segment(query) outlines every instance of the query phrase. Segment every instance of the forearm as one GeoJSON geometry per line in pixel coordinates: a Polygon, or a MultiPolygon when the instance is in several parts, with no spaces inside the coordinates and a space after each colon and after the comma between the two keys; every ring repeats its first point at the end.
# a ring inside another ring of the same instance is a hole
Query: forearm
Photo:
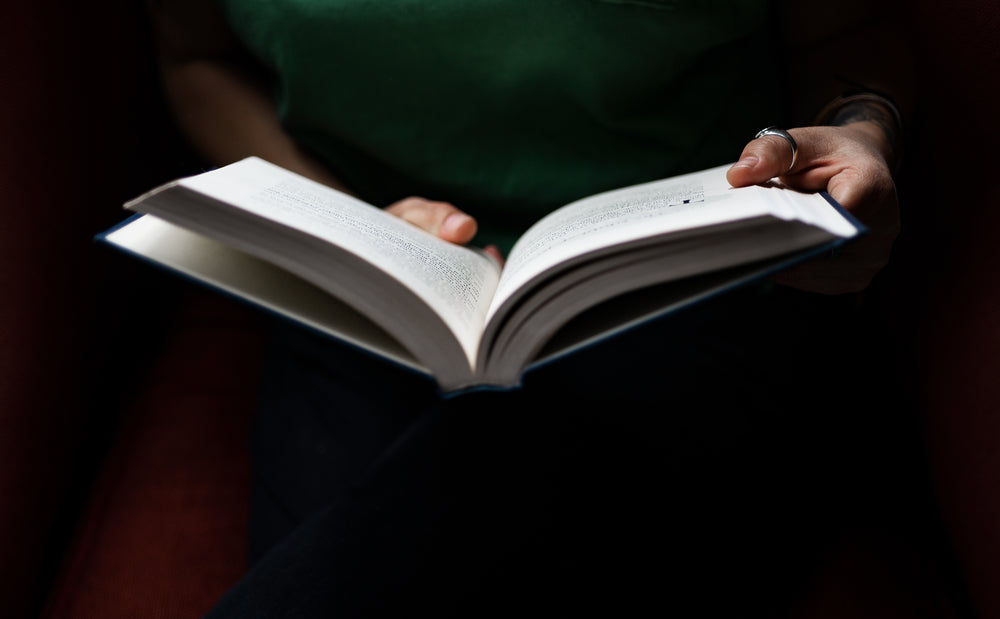
{"type": "Polygon", "coordinates": [[[849,127],[863,132],[885,160],[889,169],[895,172],[899,168],[903,154],[903,139],[904,123],[901,111],[894,101],[874,93],[855,93],[833,99],[817,116],[813,124],[821,125],[849,127]]]}
{"type": "Polygon", "coordinates": [[[180,129],[189,142],[206,161],[216,165],[222,165],[253,155],[257,156],[339,189],[345,189],[327,168],[301,149],[282,128],[272,101],[265,90],[239,68],[223,60],[209,59],[197,59],[174,63],[165,63],[162,69],[163,80],[168,102],[180,129]]]}
{"type": "Polygon", "coordinates": [[[344,189],[331,172],[301,149],[282,128],[275,107],[257,66],[230,28],[217,3],[200,0],[147,0],[147,8],[153,29],[161,78],[168,105],[182,134],[205,162],[214,165],[224,165],[252,155],[257,156],[324,183],[344,189]]]}

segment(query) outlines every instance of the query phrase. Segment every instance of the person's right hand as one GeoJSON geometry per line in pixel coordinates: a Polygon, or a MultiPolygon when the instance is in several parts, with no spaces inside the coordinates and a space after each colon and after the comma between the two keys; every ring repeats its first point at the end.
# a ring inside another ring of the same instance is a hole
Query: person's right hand
{"type": "MultiPolygon", "coordinates": [[[[467,244],[475,237],[478,227],[476,220],[450,203],[430,200],[419,197],[408,197],[389,205],[385,210],[447,241],[461,245],[467,244]]],[[[502,263],[503,259],[498,249],[492,245],[483,249],[490,255],[502,263]]]]}
{"type": "Polygon", "coordinates": [[[813,259],[774,276],[775,281],[798,289],[825,294],[856,293],[866,288],[878,272],[887,264],[900,227],[900,214],[897,193],[889,163],[893,156],[891,142],[882,125],[869,121],[859,121],[843,126],[804,127],[789,130],[798,145],[798,157],[794,158],[788,143],[780,137],[766,136],[749,141],[740,158],[727,172],[727,179],[735,188],[764,182],[776,178],[791,187],[805,191],[824,190],[868,227],[868,234],[845,247],[837,257],[813,259]]]}

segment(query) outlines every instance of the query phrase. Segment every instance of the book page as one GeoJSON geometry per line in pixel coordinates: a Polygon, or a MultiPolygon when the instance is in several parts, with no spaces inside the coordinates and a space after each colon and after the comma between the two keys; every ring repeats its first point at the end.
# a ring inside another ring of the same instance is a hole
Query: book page
{"type": "Polygon", "coordinates": [[[369,319],[325,292],[303,280],[269,263],[150,215],[144,215],[108,233],[104,240],[125,250],[165,266],[232,295],[258,305],[271,312],[281,315],[420,372],[429,373],[402,345],[369,319]]]}
{"type": "Polygon", "coordinates": [[[486,313],[499,276],[499,266],[490,258],[480,252],[446,242],[399,218],[369,204],[256,158],[250,158],[208,174],[185,179],[182,184],[205,194],[348,250],[396,278],[411,289],[448,323],[470,358],[474,359],[486,313]]]}
{"type": "Polygon", "coordinates": [[[754,188],[733,189],[724,178],[728,165],[704,171],[611,191],[585,198],[555,211],[538,222],[517,242],[511,251],[496,293],[490,315],[498,309],[508,297],[533,278],[561,263],[587,252],[651,236],[762,215],[769,210],[752,192],[754,188]]]}

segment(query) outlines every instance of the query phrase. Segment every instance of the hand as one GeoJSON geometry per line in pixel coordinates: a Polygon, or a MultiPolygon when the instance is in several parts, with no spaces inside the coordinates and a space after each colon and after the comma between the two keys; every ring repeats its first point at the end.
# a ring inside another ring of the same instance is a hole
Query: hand
{"type": "MultiPolygon", "coordinates": [[[[385,210],[447,241],[461,245],[468,244],[475,236],[478,228],[476,220],[448,202],[433,201],[418,197],[409,197],[389,205],[385,210]]],[[[490,245],[483,250],[502,264],[503,259],[497,247],[490,245]]]]}
{"type": "Polygon", "coordinates": [[[794,168],[788,169],[793,160],[790,145],[780,136],[765,136],[751,141],[745,148],[740,159],[727,172],[727,180],[735,187],[764,183],[774,178],[791,187],[807,191],[824,190],[870,229],[867,235],[847,245],[836,258],[815,259],[777,275],[774,281],[799,289],[828,294],[857,292],[865,288],[888,261],[893,243],[899,232],[900,216],[895,186],[887,160],[891,155],[888,139],[876,123],[859,122],[839,127],[808,127],[789,130],[799,146],[794,168]]]}

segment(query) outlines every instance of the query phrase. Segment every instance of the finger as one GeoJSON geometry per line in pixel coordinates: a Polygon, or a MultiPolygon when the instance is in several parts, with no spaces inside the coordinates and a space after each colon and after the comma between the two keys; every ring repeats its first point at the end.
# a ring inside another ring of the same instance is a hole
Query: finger
{"type": "Polygon", "coordinates": [[[505,261],[503,256],[500,250],[496,245],[490,244],[483,248],[485,253],[490,256],[497,261],[498,264],[503,265],[505,261]]]}
{"type": "MultiPolygon", "coordinates": [[[[766,135],[750,141],[743,150],[739,159],[727,172],[727,179],[732,186],[739,187],[763,183],[792,171],[793,159],[793,151],[790,143],[784,138],[774,135],[766,135]]],[[[788,132],[795,137],[795,129],[788,132]]]]}
{"type": "Polygon", "coordinates": [[[853,166],[840,169],[828,179],[827,190],[836,201],[850,211],[870,224],[890,223],[872,220],[882,215],[895,219],[898,214],[898,201],[894,182],[887,169],[874,166],[853,166]]]}
{"type": "Polygon", "coordinates": [[[475,220],[449,203],[429,200],[418,197],[409,197],[393,204],[386,208],[387,211],[445,240],[459,244],[469,243],[475,235],[477,230],[477,224],[475,220]]]}

